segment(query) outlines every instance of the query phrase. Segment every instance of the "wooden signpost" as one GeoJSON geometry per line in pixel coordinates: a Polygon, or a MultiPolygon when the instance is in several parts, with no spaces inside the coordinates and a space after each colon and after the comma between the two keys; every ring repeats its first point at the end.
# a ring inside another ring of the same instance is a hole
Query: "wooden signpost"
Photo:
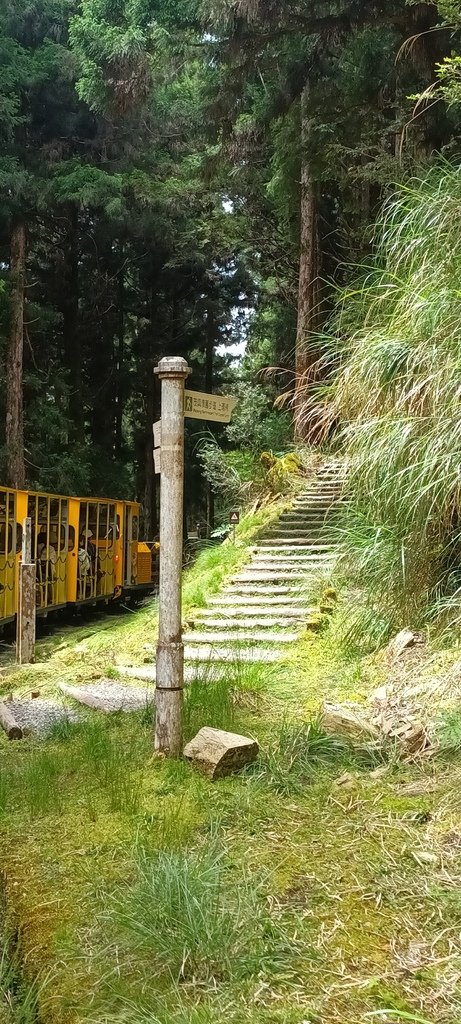
{"type": "Polygon", "coordinates": [[[155,749],[168,756],[177,757],[182,753],[183,732],[184,648],[182,638],[182,617],[181,598],[183,539],[184,424],[184,417],[228,423],[236,403],[236,399],[185,390],[185,381],[191,371],[185,359],[178,357],[164,357],[154,371],[161,381],[161,420],[153,425],[155,471],[161,473],[160,517],[159,627],[156,664],[155,731],[155,749]]]}
{"type": "Polygon", "coordinates": [[[18,610],[16,628],[16,659],[19,664],[33,663],[35,656],[36,610],[35,594],[36,572],[35,564],[32,560],[32,537],[31,520],[28,516],[23,522],[22,553],[18,575],[18,610]]]}

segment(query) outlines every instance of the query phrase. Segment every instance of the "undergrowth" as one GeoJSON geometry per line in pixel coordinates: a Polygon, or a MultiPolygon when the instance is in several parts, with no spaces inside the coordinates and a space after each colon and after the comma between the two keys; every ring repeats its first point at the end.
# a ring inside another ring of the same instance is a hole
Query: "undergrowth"
{"type": "Polygon", "coordinates": [[[461,355],[459,328],[461,251],[458,211],[461,199],[461,168],[444,162],[402,186],[389,200],[376,229],[374,262],[364,269],[355,287],[348,287],[339,299],[337,311],[330,326],[329,389],[323,384],[318,398],[328,396],[328,415],[343,425],[341,438],[348,467],[342,528],[343,551],[354,586],[358,587],[349,636],[368,634],[370,647],[378,647],[390,632],[406,626],[430,625],[436,630],[457,630],[461,621],[461,494],[459,469],[461,462],[461,423],[459,415],[459,370],[461,355]]]}

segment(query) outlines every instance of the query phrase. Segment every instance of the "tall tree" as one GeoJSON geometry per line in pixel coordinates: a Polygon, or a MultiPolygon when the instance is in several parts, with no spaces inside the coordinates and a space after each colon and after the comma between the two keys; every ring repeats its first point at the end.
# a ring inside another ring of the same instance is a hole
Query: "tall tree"
{"type": "Polygon", "coordinates": [[[23,390],[24,307],[26,255],[26,226],[23,218],[19,217],[14,221],[11,231],[10,275],[10,325],[6,358],[6,431],[5,436],[7,457],[6,462],[6,481],[9,486],[22,489],[25,485],[23,390]]]}

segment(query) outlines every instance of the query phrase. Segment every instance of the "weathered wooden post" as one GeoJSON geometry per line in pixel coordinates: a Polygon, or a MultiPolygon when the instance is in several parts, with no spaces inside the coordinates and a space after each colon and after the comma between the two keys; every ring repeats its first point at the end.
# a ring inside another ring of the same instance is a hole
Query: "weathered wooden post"
{"type": "Polygon", "coordinates": [[[18,585],[18,604],[16,634],[16,659],[19,664],[24,664],[33,662],[35,658],[36,613],[35,591],[36,573],[35,564],[32,560],[32,537],[31,520],[28,516],[23,522],[22,557],[19,564],[18,585]]]}
{"type": "Polygon", "coordinates": [[[181,592],[182,574],[183,532],[184,440],[184,398],[185,380],[191,371],[185,359],[178,357],[164,357],[154,371],[161,381],[161,453],[159,631],[156,662],[155,749],[172,757],[182,754],[184,664],[184,649],[182,639],[181,592]]]}

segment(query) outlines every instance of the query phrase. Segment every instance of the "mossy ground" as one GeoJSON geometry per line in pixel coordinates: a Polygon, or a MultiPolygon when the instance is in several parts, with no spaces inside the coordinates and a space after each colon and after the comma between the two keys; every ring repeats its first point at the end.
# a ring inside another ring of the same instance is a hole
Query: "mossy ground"
{"type": "MultiPolygon", "coordinates": [[[[0,857],[10,913],[17,923],[25,977],[37,979],[41,1019],[45,1024],[79,1024],[121,1020],[141,1024],[208,1024],[224,1018],[230,1024],[363,1024],[369,1013],[386,1009],[419,1012],[434,1024],[453,1024],[460,1020],[461,830],[460,766],[456,759],[404,764],[392,760],[383,765],[325,746],[304,773],[288,752],[287,730],[315,716],[323,700],[364,699],[372,681],[360,662],[340,657],[331,628],[292,647],[285,665],[235,671],[227,686],[200,682],[188,696],[187,730],[209,721],[257,736],[263,749],[260,764],[240,776],[212,784],[182,763],[168,762],[153,756],[149,714],[121,715],[102,720],[91,714],[83,725],[58,733],[44,744],[29,738],[15,744],[0,739],[0,857]],[[113,913],[114,895],[123,902],[138,883],[140,850],[155,865],[162,854],[193,856],[206,849],[219,849],[224,888],[210,914],[241,913],[244,952],[245,902],[253,886],[269,956],[256,967],[249,948],[247,967],[229,951],[229,966],[220,973],[198,956],[193,972],[161,970],[160,934],[149,937],[150,946],[136,941],[113,913]],[[417,796],[404,791],[409,781],[421,783],[417,796]]],[[[4,680],[5,689],[40,685],[42,693],[52,692],[59,679],[84,680],[107,673],[121,655],[142,663],[154,629],[155,601],[138,612],[46,642],[48,661],[4,680]]],[[[200,603],[245,556],[243,548],[227,551],[222,548],[202,556],[185,583],[188,609],[200,603]]],[[[0,1022],[10,1024],[10,1010],[5,1006],[0,1022]]]]}

